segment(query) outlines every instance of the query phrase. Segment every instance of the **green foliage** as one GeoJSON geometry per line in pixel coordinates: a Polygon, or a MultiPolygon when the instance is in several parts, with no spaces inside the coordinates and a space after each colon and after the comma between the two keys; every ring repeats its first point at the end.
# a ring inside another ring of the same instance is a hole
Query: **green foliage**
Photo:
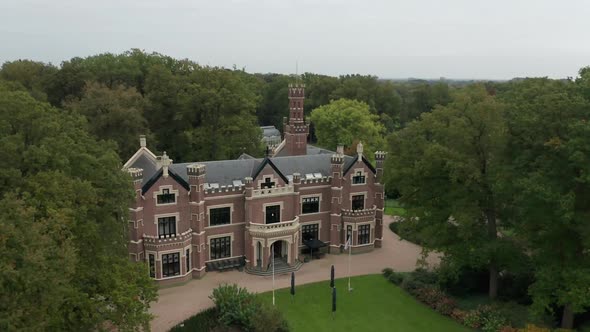
{"type": "Polygon", "coordinates": [[[218,314],[217,309],[213,307],[200,312],[199,313],[184,321],[180,324],[172,328],[169,332],[181,332],[185,331],[189,332],[209,332],[214,330],[218,325],[218,314]]]}
{"type": "Polygon", "coordinates": [[[210,297],[215,304],[219,323],[227,327],[232,326],[236,326],[246,331],[265,332],[287,332],[289,327],[279,311],[265,303],[261,302],[259,298],[254,294],[250,293],[244,288],[239,287],[234,284],[224,284],[214,289],[210,297]]]}
{"type": "Polygon", "coordinates": [[[385,268],[382,270],[382,274],[383,274],[385,278],[387,278],[394,273],[394,270],[391,268],[385,268]]]}
{"type": "Polygon", "coordinates": [[[552,310],[555,306],[568,308],[564,316],[565,327],[571,327],[574,313],[581,312],[590,307],[590,290],[586,285],[590,284],[590,258],[587,254],[590,242],[590,204],[590,125],[588,118],[590,103],[587,94],[588,71],[582,68],[580,78],[575,81],[555,81],[547,79],[530,79],[511,84],[501,96],[507,106],[507,122],[511,130],[508,153],[513,181],[506,183],[506,191],[514,193],[514,203],[510,212],[515,225],[515,233],[527,244],[535,269],[535,281],[529,290],[533,300],[533,307],[538,314],[552,310]]]}
{"type": "Polygon", "coordinates": [[[313,110],[311,114],[311,120],[315,127],[319,145],[327,148],[334,149],[338,144],[342,144],[349,149],[348,153],[356,153],[356,145],[360,140],[364,146],[365,155],[370,157],[374,151],[381,149],[384,143],[382,135],[384,131],[383,127],[378,121],[378,117],[371,113],[367,104],[358,101],[345,99],[330,101],[330,104],[319,107],[313,110]]]}
{"type": "Polygon", "coordinates": [[[65,104],[67,110],[68,109],[83,115],[87,118],[89,131],[97,137],[106,140],[112,140],[116,142],[118,147],[118,152],[121,158],[129,158],[137,149],[137,142],[139,135],[144,134],[148,136],[148,141],[153,141],[149,129],[143,114],[144,112],[145,102],[142,96],[133,88],[126,88],[122,86],[115,86],[111,88],[97,83],[89,82],[85,88],[81,100],[73,100],[65,104]]]}
{"type": "Polygon", "coordinates": [[[0,212],[0,281],[0,330],[94,330],[102,328],[106,322],[122,331],[148,327],[151,316],[148,312],[149,303],[156,299],[156,289],[147,275],[144,265],[130,262],[127,253],[126,215],[133,192],[128,176],[120,170],[120,161],[111,145],[100,142],[88,135],[84,119],[77,115],[65,113],[35,100],[28,93],[7,90],[0,86],[0,156],[0,201],[3,207],[0,212]]]}
{"type": "MultiPolygon", "coordinates": [[[[498,218],[505,203],[500,187],[505,178],[502,162],[506,144],[506,130],[503,118],[504,106],[480,86],[470,86],[453,95],[453,101],[444,107],[438,107],[430,113],[422,114],[420,121],[413,122],[404,129],[389,136],[389,157],[386,162],[386,186],[399,190],[402,202],[410,215],[417,217],[411,226],[413,232],[420,234],[429,247],[444,253],[444,259],[451,261],[457,266],[475,268],[489,268],[491,278],[497,278],[498,270],[516,264],[512,259],[519,249],[516,243],[507,238],[498,238],[497,233],[498,218]]],[[[490,296],[495,297],[496,289],[490,288],[490,296]]]]}

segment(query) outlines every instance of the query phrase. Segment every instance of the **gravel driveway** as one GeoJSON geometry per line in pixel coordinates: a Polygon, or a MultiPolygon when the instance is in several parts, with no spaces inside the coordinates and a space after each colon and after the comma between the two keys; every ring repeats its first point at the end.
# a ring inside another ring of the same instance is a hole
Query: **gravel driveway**
{"type": "MultiPolygon", "coordinates": [[[[204,309],[214,305],[208,297],[214,287],[224,283],[235,283],[254,292],[264,292],[272,289],[272,277],[260,277],[237,271],[228,271],[226,272],[211,272],[199,280],[192,280],[183,285],[166,288],[159,291],[159,300],[152,304],[150,312],[156,316],[152,322],[152,331],[167,331],[175,325],[204,309]]],[[[398,236],[390,231],[388,225],[393,219],[389,216],[384,216],[383,247],[368,253],[352,255],[351,275],[360,275],[380,273],[383,268],[390,267],[397,271],[410,271],[414,270],[421,251],[421,247],[406,241],[400,240],[398,236]]],[[[348,255],[342,254],[340,255],[325,255],[325,258],[305,263],[296,274],[297,285],[330,279],[330,266],[335,264],[336,278],[345,277],[348,270],[348,255]]],[[[275,276],[275,284],[277,288],[290,287],[290,274],[275,276]]],[[[427,261],[431,264],[435,264],[439,261],[437,255],[431,255],[427,261]]]]}

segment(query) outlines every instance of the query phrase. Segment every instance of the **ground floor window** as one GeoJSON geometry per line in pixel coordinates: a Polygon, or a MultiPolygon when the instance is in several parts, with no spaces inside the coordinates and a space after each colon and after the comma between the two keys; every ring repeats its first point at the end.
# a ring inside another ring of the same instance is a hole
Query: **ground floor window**
{"type": "Polygon", "coordinates": [[[319,224],[308,224],[306,225],[302,225],[302,240],[305,241],[312,239],[319,239],[319,224]]]}
{"type": "Polygon", "coordinates": [[[224,258],[231,257],[231,236],[223,237],[215,238],[210,240],[210,259],[214,260],[215,259],[219,259],[224,258]]]}
{"type": "Polygon", "coordinates": [[[148,265],[149,263],[149,274],[151,278],[155,278],[156,276],[156,275],[155,256],[153,254],[149,254],[148,265]]]}
{"type": "Polygon", "coordinates": [[[191,263],[190,265],[191,260],[190,253],[190,249],[186,249],[186,270],[187,274],[189,272],[191,268],[191,263]]]}
{"type": "Polygon", "coordinates": [[[368,225],[360,225],[358,228],[358,244],[366,244],[370,243],[370,225],[366,224],[368,225]]]}
{"type": "Polygon", "coordinates": [[[163,277],[168,277],[173,276],[180,275],[180,253],[173,253],[169,254],[162,254],[162,273],[163,277]]]}

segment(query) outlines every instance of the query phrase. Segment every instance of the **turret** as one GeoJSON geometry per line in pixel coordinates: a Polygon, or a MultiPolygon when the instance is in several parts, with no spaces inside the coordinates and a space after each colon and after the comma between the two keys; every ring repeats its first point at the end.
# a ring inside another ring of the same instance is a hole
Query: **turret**
{"type": "Polygon", "coordinates": [[[288,90],[289,106],[289,117],[288,121],[284,126],[284,131],[285,147],[288,155],[305,155],[307,152],[307,139],[309,132],[309,128],[305,121],[304,109],[305,89],[304,84],[296,83],[294,84],[289,84],[288,90]]]}

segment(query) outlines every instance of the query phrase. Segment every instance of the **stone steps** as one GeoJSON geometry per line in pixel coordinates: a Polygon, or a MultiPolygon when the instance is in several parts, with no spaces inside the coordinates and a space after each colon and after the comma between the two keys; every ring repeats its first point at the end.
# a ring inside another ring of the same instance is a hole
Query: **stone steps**
{"type": "MultiPolygon", "coordinates": [[[[289,266],[287,263],[281,260],[277,260],[275,263],[275,270],[274,268],[275,275],[288,274],[295,271],[299,270],[304,263],[297,261],[289,266]]],[[[246,272],[250,274],[262,276],[271,276],[273,272],[271,265],[268,270],[265,270],[257,268],[246,268],[246,272]]]]}

